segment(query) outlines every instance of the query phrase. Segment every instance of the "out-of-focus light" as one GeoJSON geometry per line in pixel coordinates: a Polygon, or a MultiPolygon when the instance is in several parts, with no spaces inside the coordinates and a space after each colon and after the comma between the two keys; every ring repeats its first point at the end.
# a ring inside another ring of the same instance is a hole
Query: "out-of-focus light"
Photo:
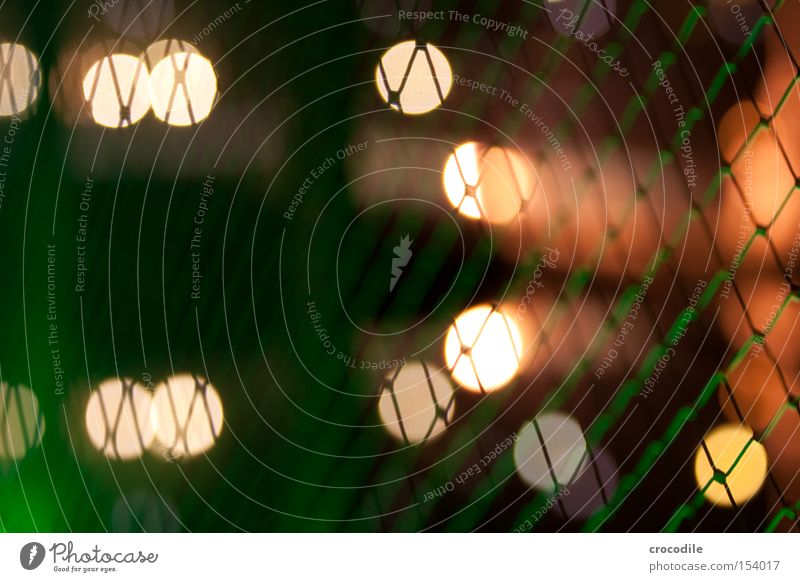
{"type": "Polygon", "coordinates": [[[509,148],[482,145],[472,142],[468,142],[459,146],[449,158],[445,166],[443,177],[444,189],[450,203],[464,216],[475,219],[484,218],[492,224],[506,224],[518,216],[525,202],[530,199],[533,191],[534,179],[530,165],[522,155],[509,148]]]}
{"type": "Polygon", "coordinates": [[[371,146],[354,156],[348,156],[344,161],[346,174],[350,184],[350,191],[361,207],[367,207],[381,201],[403,199],[411,195],[422,202],[414,205],[414,213],[420,215],[434,215],[442,219],[443,210],[441,203],[441,170],[447,158],[447,154],[440,142],[423,138],[413,124],[398,123],[390,118],[376,119],[374,115],[359,118],[352,143],[368,142],[371,146]],[[414,184],[413,193],[408,191],[410,182],[414,184]]]}
{"type": "Polygon", "coordinates": [[[478,152],[478,144],[470,142],[458,147],[452,155],[448,158],[443,175],[444,188],[450,203],[464,216],[475,219],[481,218],[482,214],[480,205],[477,199],[476,189],[480,175],[478,152]]]}
{"type": "Polygon", "coordinates": [[[448,60],[439,49],[428,43],[418,44],[414,41],[404,41],[390,48],[382,57],[376,69],[375,76],[376,85],[381,96],[391,107],[404,113],[413,115],[426,113],[441,105],[451,89],[452,83],[452,72],[448,60]]]}
{"type": "MultiPolygon", "coordinates": [[[[771,479],[774,478],[781,497],[791,504],[797,504],[800,500],[800,438],[800,418],[795,407],[785,409],[777,422],[772,426],[768,435],[763,441],[770,464],[769,470],[771,479]]],[[[769,492],[775,492],[770,486],[769,492]]]]}
{"type": "Polygon", "coordinates": [[[212,63],[196,51],[176,53],[164,58],[155,65],[150,75],[150,93],[153,109],[158,119],[175,126],[186,126],[198,123],[209,116],[214,105],[217,93],[217,78],[212,63]]]}
{"type": "Polygon", "coordinates": [[[759,39],[763,46],[762,70],[753,80],[752,98],[763,118],[767,119],[773,116],[783,101],[788,87],[796,78],[797,72],[793,61],[800,56],[798,41],[798,16],[800,16],[800,6],[795,3],[784,3],[777,13],[775,22],[770,26],[765,26],[760,30],[759,39]]]}
{"type": "Polygon", "coordinates": [[[150,99],[148,93],[148,71],[143,62],[137,57],[127,54],[111,54],[94,63],[90,68],[83,80],[83,93],[93,119],[100,125],[113,128],[130,126],[144,117],[150,108],[150,99]]]}
{"type": "Polygon", "coordinates": [[[732,165],[731,170],[747,203],[751,204],[752,219],[757,225],[766,226],[771,222],[795,185],[795,179],[781,150],[781,146],[772,129],[759,129],[732,165]]]}
{"type": "Polygon", "coordinates": [[[518,475],[526,483],[539,491],[551,492],[571,484],[584,468],[588,455],[587,444],[580,426],[572,417],[560,412],[542,413],[523,426],[518,435],[513,452],[514,461],[518,475]]]}
{"type": "Polygon", "coordinates": [[[744,100],[731,106],[725,113],[721,119],[717,133],[720,151],[726,162],[732,162],[738,152],[743,148],[748,137],[758,124],[760,120],[760,116],[753,102],[749,100],[744,100]]]}
{"type": "Polygon", "coordinates": [[[731,422],[744,422],[750,427],[760,432],[765,431],[786,401],[786,396],[777,366],[771,362],[764,351],[757,353],[751,351],[748,357],[741,362],[736,369],[727,374],[727,385],[719,385],[718,394],[723,413],[731,422]]]}
{"type": "Polygon", "coordinates": [[[20,115],[35,103],[39,95],[42,79],[38,60],[32,52],[22,45],[13,43],[1,43],[0,48],[0,117],[20,115]]]}
{"type": "Polygon", "coordinates": [[[221,433],[223,422],[223,409],[220,397],[216,389],[203,378],[188,374],[182,374],[171,377],[156,388],[152,413],[152,421],[159,450],[153,451],[168,459],[199,455],[212,447],[221,433]]]}
{"type": "Polygon", "coordinates": [[[705,446],[698,447],[695,458],[695,476],[698,487],[702,489],[711,481],[709,486],[703,494],[712,504],[724,507],[732,507],[734,503],[739,505],[749,500],[759,491],[766,477],[768,462],[766,451],[760,443],[751,440],[753,436],[752,430],[745,425],[727,424],[714,428],[704,439],[705,446]]]}
{"type": "Polygon", "coordinates": [[[109,458],[117,460],[130,460],[140,457],[153,441],[154,433],[151,421],[152,398],[150,392],[144,387],[129,379],[112,378],[101,383],[91,396],[86,409],[85,420],[89,437],[94,447],[102,452],[109,458]]]}
{"type": "Polygon", "coordinates": [[[563,35],[575,36],[576,40],[589,42],[600,37],[610,29],[616,10],[616,0],[545,0],[548,17],[555,30],[563,35]]]}
{"type": "Polygon", "coordinates": [[[30,389],[22,385],[12,386],[5,383],[0,383],[0,461],[19,461],[34,448],[39,445],[45,430],[45,419],[40,409],[37,397],[30,389]]]}
{"type": "Polygon", "coordinates": [[[516,323],[507,315],[500,310],[489,305],[479,305],[460,314],[448,330],[445,341],[445,359],[454,379],[461,385],[472,391],[493,391],[506,385],[515,377],[519,369],[523,346],[521,333],[516,323]]]}
{"type": "Polygon", "coordinates": [[[453,400],[454,396],[453,388],[447,375],[430,364],[421,361],[411,362],[388,374],[383,381],[383,386],[378,405],[379,414],[386,430],[395,438],[410,444],[418,443],[434,438],[443,432],[454,414],[453,400]]]}

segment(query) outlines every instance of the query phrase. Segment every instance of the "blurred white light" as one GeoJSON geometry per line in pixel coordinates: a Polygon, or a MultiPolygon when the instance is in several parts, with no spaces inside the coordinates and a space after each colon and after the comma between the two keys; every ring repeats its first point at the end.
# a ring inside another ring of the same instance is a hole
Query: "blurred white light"
{"type": "Polygon", "coordinates": [[[153,109],[157,118],[175,126],[186,126],[198,123],[209,116],[214,105],[217,93],[217,78],[212,64],[197,51],[175,53],[159,61],[154,67],[150,76],[150,93],[153,109]]]}
{"type": "Polygon", "coordinates": [[[0,117],[19,115],[26,111],[37,99],[39,94],[42,80],[38,60],[32,52],[22,45],[11,43],[1,43],[0,48],[0,117]]]}
{"type": "Polygon", "coordinates": [[[414,41],[404,41],[390,48],[382,57],[375,73],[376,85],[381,96],[391,107],[404,113],[413,115],[426,113],[441,105],[448,94],[452,85],[452,71],[447,59],[439,49],[428,43],[418,44],[414,41]]]}
{"type": "Polygon", "coordinates": [[[584,468],[588,455],[587,444],[580,426],[572,417],[560,412],[542,413],[522,427],[518,435],[513,454],[517,472],[521,479],[527,484],[540,491],[551,492],[572,483],[584,468]]]}
{"type": "Polygon", "coordinates": [[[86,409],[85,420],[89,437],[92,444],[109,458],[121,460],[130,460],[140,457],[153,441],[154,435],[151,419],[152,398],[150,392],[142,386],[129,379],[112,378],[101,383],[91,396],[86,409]]]}
{"type": "Polygon", "coordinates": [[[474,391],[492,391],[504,386],[514,378],[519,369],[523,346],[521,333],[516,323],[508,316],[501,311],[489,305],[480,305],[466,311],[459,315],[449,329],[445,341],[445,359],[454,379],[465,388],[474,391]]]}
{"type": "Polygon", "coordinates": [[[223,423],[223,409],[220,397],[216,389],[203,378],[187,374],[182,374],[171,377],[156,388],[152,418],[157,442],[160,448],[155,452],[169,459],[198,455],[210,449],[215,443],[221,432],[223,423]]]}
{"type": "Polygon", "coordinates": [[[92,118],[100,125],[113,128],[126,127],[138,122],[150,110],[150,99],[148,93],[148,69],[139,58],[128,54],[111,54],[94,63],[90,68],[83,80],[83,93],[92,118]]]}
{"type": "Polygon", "coordinates": [[[530,165],[522,155],[512,149],[495,146],[486,146],[472,142],[468,142],[459,146],[448,159],[443,174],[444,189],[450,203],[464,216],[475,219],[484,218],[494,224],[506,224],[518,216],[525,202],[530,199],[533,192],[534,180],[530,165]]]}
{"type": "Polygon", "coordinates": [[[454,394],[452,385],[447,375],[430,364],[421,362],[411,362],[390,373],[384,378],[383,387],[378,406],[379,414],[386,430],[394,437],[410,444],[424,441],[435,437],[442,433],[453,416],[454,411],[453,402],[454,394]]]}

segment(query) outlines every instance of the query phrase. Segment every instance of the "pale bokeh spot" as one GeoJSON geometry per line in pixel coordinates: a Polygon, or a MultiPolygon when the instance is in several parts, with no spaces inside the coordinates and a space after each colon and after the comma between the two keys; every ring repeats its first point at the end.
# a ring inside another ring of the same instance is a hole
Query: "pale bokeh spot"
{"type": "Polygon", "coordinates": [[[733,507],[731,496],[738,506],[749,500],[759,491],[766,477],[768,466],[767,452],[762,445],[756,441],[749,442],[753,435],[752,430],[745,425],[733,424],[725,424],[714,428],[704,439],[708,454],[702,446],[696,451],[694,468],[697,485],[701,490],[711,481],[710,485],[703,493],[712,504],[724,507],[733,507]]]}
{"type": "Polygon", "coordinates": [[[414,361],[388,373],[384,380],[383,388],[378,405],[379,414],[385,428],[394,438],[412,444],[434,438],[444,431],[454,414],[453,400],[454,396],[453,387],[447,375],[430,364],[414,361]]]}
{"type": "Polygon", "coordinates": [[[85,419],[88,435],[93,446],[111,459],[120,460],[128,460],[139,458],[152,443],[154,435],[151,419],[152,398],[150,392],[142,386],[129,379],[112,378],[104,381],[93,391],[86,408],[85,419]]]}
{"type": "Polygon", "coordinates": [[[199,455],[213,447],[222,430],[223,420],[223,409],[220,397],[216,389],[203,378],[188,374],[181,374],[171,377],[156,388],[152,418],[158,449],[154,451],[168,459],[199,455]]]}
{"type": "Polygon", "coordinates": [[[150,109],[150,99],[148,93],[148,71],[144,63],[137,57],[127,54],[111,54],[94,63],[90,68],[83,80],[83,93],[90,113],[95,122],[102,126],[116,128],[129,126],[141,120],[150,109]]]}
{"type": "Polygon", "coordinates": [[[494,146],[485,146],[471,141],[459,146],[449,157],[444,169],[443,178],[445,192],[450,203],[461,214],[469,218],[478,219],[482,218],[493,224],[507,224],[519,215],[524,205],[532,196],[535,180],[530,165],[524,156],[509,148],[494,146]]]}
{"type": "Polygon", "coordinates": [[[162,59],[153,67],[150,77],[150,93],[153,109],[157,118],[171,125],[178,126],[187,126],[195,124],[208,117],[214,106],[217,94],[217,78],[212,64],[195,50],[189,52],[179,52],[162,59]]]}
{"type": "Polygon", "coordinates": [[[426,113],[440,106],[450,91],[453,79],[450,65],[444,54],[436,47],[427,43],[419,47],[415,41],[405,41],[394,46],[385,53],[375,71],[375,80],[380,95],[391,107],[404,113],[414,115],[426,113]]]}

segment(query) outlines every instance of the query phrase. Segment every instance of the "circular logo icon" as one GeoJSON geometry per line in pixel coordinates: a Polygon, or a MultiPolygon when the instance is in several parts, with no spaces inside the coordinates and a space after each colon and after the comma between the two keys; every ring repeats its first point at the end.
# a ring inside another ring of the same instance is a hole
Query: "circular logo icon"
{"type": "Polygon", "coordinates": [[[30,542],[23,546],[20,552],[20,562],[23,568],[27,570],[33,570],[40,566],[44,559],[46,554],[44,546],[37,542],[30,542]]]}

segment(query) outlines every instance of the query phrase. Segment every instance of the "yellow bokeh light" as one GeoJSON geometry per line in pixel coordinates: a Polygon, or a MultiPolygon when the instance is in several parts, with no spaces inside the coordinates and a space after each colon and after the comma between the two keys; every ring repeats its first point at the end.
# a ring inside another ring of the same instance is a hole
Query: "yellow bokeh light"
{"type": "Polygon", "coordinates": [[[86,409],[85,420],[89,437],[94,447],[102,452],[109,458],[121,460],[130,460],[140,457],[153,441],[154,433],[151,421],[152,398],[147,389],[129,379],[112,378],[101,383],[91,396],[86,409]]]}
{"type": "Polygon", "coordinates": [[[518,216],[525,202],[531,198],[534,186],[534,177],[530,167],[525,158],[517,152],[508,148],[485,146],[471,141],[459,146],[448,159],[443,174],[444,189],[450,203],[464,216],[475,219],[484,218],[492,224],[506,224],[518,216]]]}
{"type": "Polygon", "coordinates": [[[448,377],[430,364],[421,362],[411,362],[389,373],[384,380],[384,386],[379,400],[378,411],[385,428],[396,439],[410,443],[418,443],[435,437],[442,433],[453,416],[453,388],[448,377]]]}
{"type": "Polygon", "coordinates": [[[529,422],[519,431],[513,454],[517,473],[524,482],[540,491],[550,492],[572,483],[585,466],[588,458],[588,447],[580,426],[572,417],[560,412],[539,414],[535,419],[529,422]]]}
{"type": "Polygon", "coordinates": [[[28,388],[24,386],[10,386],[5,383],[0,383],[0,461],[19,461],[31,450],[39,445],[45,429],[44,417],[41,412],[36,395],[28,388]]]}
{"type": "Polygon", "coordinates": [[[25,47],[14,43],[1,43],[0,48],[0,117],[19,115],[26,111],[38,98],[41,84],[41,73],[38,60],[34,54],[25,47]]]}
{"type": "Polygon", "coordinates": [[[521,333],[516,323],[508,316],[501,311],[489,305],[481,305],[463,312],[449,328],[445,341],[445,360],[454,378],[459,384],[472,391],[492,391],[503,387],[514,378],[519,369],[523,346],[521,333]]]}
{"type": "Polygon", "coordinates": [[[83,93],[90,113],[95,122],[106,127],[126,127],[138,122],[150,110],[150,99],[148,93],[148,71],[144,63],[137,57],[127,54],[111,54],[95,62],[89,69],[83,80],[83,93]]]}
{"type": "Polygon", "coordinates": [[[450,91],[453,79],[450,65],[444,54],[436,47],[427,43],[419,45],[414,41],[404,41],[392,47],[383,55],[375,72],[375,81],[381,97],[393,108],[405,114],[416,115],[426,113],[440,106],[450,91]]]}
{"type": "Polygon", "coordinates": [[[223,409],[220,397],[216,389],[203,378],[187,374],[182,374],[171,377],[156,388],[152,418],[157,443],[161,450],[156,452],[167,458],[177,458],[201,454],[212,447],[221,433],[223,422],[223,409]]]}
{"type": "Polygon", "coordinates": [[[768,467],[768,460],[765,448],[755,440],[751,441],[753,434],[751,429],[745,425],[735,424],[726,424],[714,428],[704,439],[705,447],[699,447],[695,456],[695,475],[698,486],[701,490],[710,482],[703,495],[714,505],[730,507],[744,503],[757,493],[765,480],[768,467]]]}
{"type": "Polygon", "coordinates": [[[153,68],[150,75],[150,93],[153,109],[157,118],[171,125],[178,126],[186,126],[198,123],[210,115],[217,96],[217,78],[212,64],[195,50],[175,53],[160,60],[153,68]]]}

